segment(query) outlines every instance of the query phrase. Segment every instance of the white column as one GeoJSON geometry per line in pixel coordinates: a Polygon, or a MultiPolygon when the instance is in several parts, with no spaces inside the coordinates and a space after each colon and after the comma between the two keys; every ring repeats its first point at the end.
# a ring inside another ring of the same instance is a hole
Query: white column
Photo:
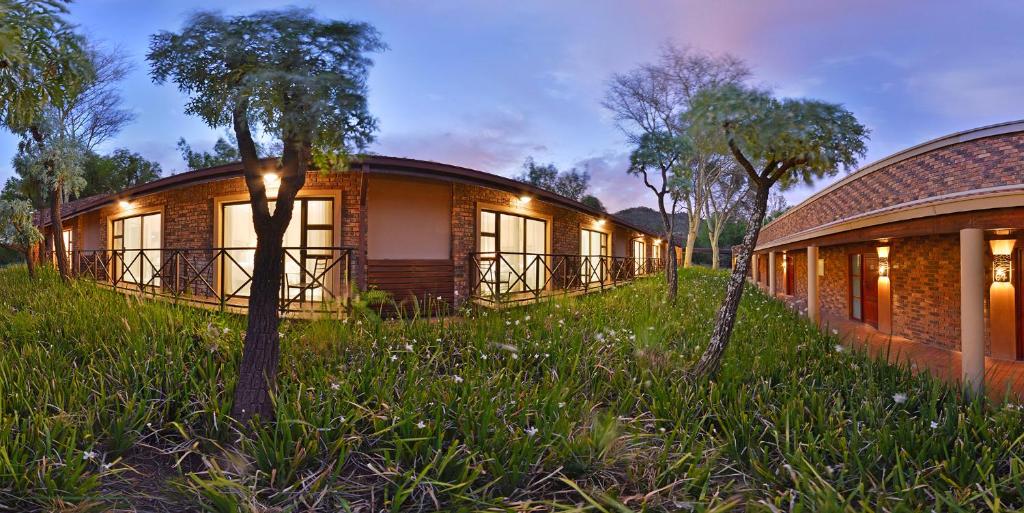
{"type": "Polygon", "coordinates": [[[769,293],[773,298],[776,294],[776,269],[775,265],[776,257],[776,251],[770,251],[768,257],[768,263],[769,293]]]}
{"type": "Polygon", "coordinates": [[[755,253],[752,256],[752,278],[754,283],[758,285],[759,273],[759,268],[758,263],[759,255],[755,253]]]}
{"type": "Polygon", "coordinates": [[[970,391],[979,392],[983,389],[985,369],[984,288],[985,275],[984,262],[984,239],[983,230],[971,228],[960,230],[961,329],[962,377],[964,385],[970,391]]]}
{"type": "Polygon", "coordinates": [[[807,314],[809,319],[816,324],[819,320],[817,271],[818,246],[807,246],[807,314]]]}

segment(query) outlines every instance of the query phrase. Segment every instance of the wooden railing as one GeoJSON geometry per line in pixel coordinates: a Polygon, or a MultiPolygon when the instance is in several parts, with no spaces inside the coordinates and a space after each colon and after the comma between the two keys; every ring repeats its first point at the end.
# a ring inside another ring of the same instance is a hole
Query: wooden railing
{"type": "MultiPolygon", "coordinates": [[[[244,310],[248,303],[248,290],[252,281],[252,258],[255,252],[254,247],[227,247],[223,248],[158,248],[119,250],[101,249],[72,251],[70,263],[72,274],[121,291],[215,307],[244,310]]],[[[353,248],[345,247],[284,247],[281,286],[277,307],[282,314],[322,310],[348,309],[350,305],[350,279],[353,248]]]]}
{"type": "Polygon", "coordinates": [[[560,293],[587,292],[609,288],[664,269],[664,261],[659,258],[644,258],[601,256],[586,256],[566,254],[514,252],[478,252],[470,254],[470,295],[472,299],[493,304],[531,301],[541,297],[560,293]]]}

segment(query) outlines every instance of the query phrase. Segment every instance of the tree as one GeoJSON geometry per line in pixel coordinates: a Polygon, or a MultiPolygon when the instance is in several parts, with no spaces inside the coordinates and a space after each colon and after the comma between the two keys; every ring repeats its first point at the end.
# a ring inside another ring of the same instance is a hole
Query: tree
{"type": "Polygon", "coordinates": [[[731,165],[721,171],[710,188],[708,199],[705,206],[705,221],[707,225],[709,242],[712,252],[712,269],[718,269],[720,265],[719,242],[722,233],[729,223],[744,213],[743,208],[750,203],[750,190],[747,185],[746,173],[739,165],[731,165]]]}
{"type": "Polygon", "coordinates": [[[79,194],[84,197],[99,194],[110,194],[155,180],[161,177],[162,169],[158,162],[148,160],[141,155],[123,148],[114,150],[110,155],[100,155],[94,152],[88,152],[85,156],[83,164],[83,174],[86,184],[79,194]]]}
{"type": "Polygon", "coordinates": [[[765,225],[784,214],[790,207],[783,195],[773,192],[769,197],[768,204],[766,208],[766,214],[763,223],[765,225]]]}
{"type": "Polygon", "coordinates": [[[34,226],[32,205],[27,200],[16,200],[0,199],[0,246],[23,255],[27,264],[29,278],[35,278],[35,264],[31,256],[32,248],[42,240],[42,233],[34,226]]]}
{"type": "MultiPolygon", "coordinates": [[[[82,39],[62,17],[67,13],[65,0],[0,0],[0,99],[0,123],[14,133],[22,136],[21,147],[33,143],[38,147],[32,150],[38,155],[63,156],[67,141],[46,142],[42,140],[49,131],[42,124],[52,125],[52,112],[48,115],[46,110],[65,103],[79,93],[95,73],[84,51],[82,39]]],[[[21,186],[37,185],[50,187],[51,219],[59,224],[62,175],[67,171],[66,162],[56,162],[44,160],[40,163],[50,172],[47,176],[23,181],[21,186]]],[[[58,265],[63,279],[67,280],[67,264],[62,237],[54,237],[58,265]]]]}
{"type": "MultiPolygon", "coordinates": [[[[749,68],[740,60],[729,55],[718,56],[665,44],[658,63],[643,65],[629,72],[613,75],[603,105],[613,113],[617,122],[631,143],[638,145],[642,136],[663,133],[670,137],[690,138],[701,136],[699,132],[687,130],[687,118],[683,115],[689,110],[693,96],[705,89],[728,84],[738,84],[750,76],[749,68]]],[[[694,140],[685,146],[689,154],[677,156],[676,190],[689,220],[683,266],[691,266],[693,249],[711,186],[719,169],[721,157],[702,141],[694,140]]],[[[669,245],[670,253],[675,253],[669,245]]]]}
{"type": "Polygon", "coordinates": [[[591,208],[601,212],[607,212],[607,210],[603,204],[600,199],[593,195],[588,194],[582,197],[579,201],[583,204],[591,208]]]}
{"type": "Polygon", "coordinates": [[[74,88],[92,73],[87,59],[83,58],[81,37],[73,32],[73,27],[62,18],[67,14],[66,0],[0,0],[0,99],[0,122],[14,133],[21,133],[36,120],[45,106],[65,97],[68,90],[74,88]]]}
{"type": "Polygon", "coordinates": [[[211,127],[231,126],[236,138],[250,200],[257,239],[250,290],[248,321],[239,378],[234,392],[233,416],[241,422],[274,418],[271,394],[275,387],[279,356],[279,316],[277,304],[284,259],[282,239],[292,217],[294,201],[312,166],[324,172],[344,170],[353,151],[364,149],[373,139],[377,121],[368,112],[366,79],[371,62],[366,53],[385,49],[375,29],[366,23],[318,20],[309,9],[290,9],[229,17],[206,11],[191,15],[180,33],[162,32],[152,36],[148,58],[153,79],[159,84],[171,78],[190,98],[185,112],[199,116],[211,127]],[[253,134],[256,129],[281,141],[282,154],[276,166],[261,161],[253,134]],[[263,174],[276,168],[280,184],[274,210],[270,210],[263,174]]]}
{"type": "Polygon", "coordinates": [[[678,284],[677,265],[674,244],[675,220],[680,198],[677,172],[679,160],[690,151],[688,140],[665,132],[655,132],[641,136],[636,149],[631,153],[629,173],[641,177],[646,187],[655,194],[664,229],[664,235],[668,250],[668,263],[666,267],[666,280],[668,285],[667,298],[673,302],[677,294],[678,284]]]}
{"type": "Polygon", "coordinates": [[[554,164],[537,164],[532,157],[528,157],[523,166],[525,172],[517,178],[518,180],[561,195],[580,202],[589,188],[590,175],[586,171],[582,172],[572,169],[561,173],[554,164]]]}
{"type": "Polygon", "coordinates": [[[52,106],[56,109],[60,125],[67,136],[80,142],[86,151],[94,151],[96,147],[119,133],[124,127],[135,119],[135,113],[124,107],[118,84],[125,78],[132,68],[124,54],[118,50],[106,51],[94,45],[86,44],[84,54],[92,71],[90,75],[74,93],[65,96],[62,101],[52,102],[52,106]]]}
{"type": "Polygon", "coordinates": [[[758,89],[730,85],[702,91],[694,99],[694,106],[690,114],[693,127],[711,140],[717,140],[724,151],[728,151],[746,174],[748,185],[753,192],[747,227],[722,305],[718,310],[712,335],[706,350],[690,372],[692,377],[712,374],[717,370],[731,335],[754,248],[766,211],[770,193],[775,186],[785,189],[797,183],[810,183],[819,178],[835,175],[841,169],[850,169],[864,153],[868,130],[848,111],[840,105],[805,99],[777,99],[771,93],[758,89]]]}
{"type": "Polygon", "coordinates": [[[222,137],[218,138],[214,145],[212,153],[193,150],[183,137],[176,143],[179,151],[189,170],[196,170],[234,163],[240,160],[239,153],[236,147],[222,137]]]}
{"type": "Polygon", "coordinates": [[[62,130],[61,120],[54,109],[48,109],[31,129],[31,136],[25,136],[19,144],[19,152],[16,156],[15,168],[24,170],[27,183],[40,185],[48,196],[49,201],[51,232],[55,257],[61,278],[66,282],[70,277],[70,267],[67,258],[67,253],[61,233],[63,225],[61,213],[62,204],[67,201],[70,195],[78,195],[85,185],[82,164],[85,152],[83,143],[62,130]]]}

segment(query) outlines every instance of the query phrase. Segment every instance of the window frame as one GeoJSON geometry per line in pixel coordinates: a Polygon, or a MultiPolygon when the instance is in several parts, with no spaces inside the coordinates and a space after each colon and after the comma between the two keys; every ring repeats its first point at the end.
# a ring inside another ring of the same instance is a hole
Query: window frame
{"type": "MultiPolygon", "coordinates": [[[[518,292],[535,292],[544,290],[549,286],[548,271],[550,260],[552,219],[533,213],[526,213],[522,210],[503,208],[496,205],[487,205],[479,204],[476,210],[476,231],[475,246],[478,259],[480,263],[489,262],[496,262],[498,253],[524,256],[523,270],[525,274],[526,268],[525,255],[541,255],[544,261],[543,276],[537,276],[538,288],[528,287],[525,279],[519,284],[523,290],[502,291],[501,293],[518,292]],[[501,247],[501,216],[513,216],[523,219],[521,238],[523,244],[524,252],[502,252],[501,247]],[[525,251],[526,246],[528,221],[542,222],[544,230],[544,248],[542,252],[536,253],[525,251]],[[494,232],[483,232],[482,223],[482,217],[485,212],[494,215],[494,232]],[[493,238],[493,250],[487,252],[488,256],[484,256],[481,242],[484,237],[493,238]]],[[[481,284],[492,284],[481,276],[481,284]]],[[[483,266],[480,265],[477,272],[483,275],[483,266]]]]}

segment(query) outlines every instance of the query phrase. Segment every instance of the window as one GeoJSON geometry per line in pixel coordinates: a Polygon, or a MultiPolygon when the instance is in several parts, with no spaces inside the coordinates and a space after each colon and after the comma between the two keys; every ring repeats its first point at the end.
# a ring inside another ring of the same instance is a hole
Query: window
{"type": "Polygon", "coordinates": [[[481,262],[481,288],[488,294],[538,290],[546,281],[546,221],[507,213],[483,210],[480,213],[479,247],[481,262]]]}
{"type": "Polygon", "coordinates": [[[62,234],[68,264],[73,267],[73,241],[74,243],[73,230],[71,229],[63,229],[62,234]]]}
{"type": "Polygon", "coordinates": [[[608,262],[606,258],[609,254],[608,234],[588,229],[581,229],[581,279],[583,283],[603,282],[605,280],[608,262]]]}
{"type": "MultiPolygon", "coordinates": [[[[330,265],[334,235],[333,199],[328,198],[297,198],[294,204],[292,218],[282,240],[285,251],[285,285],[295,300],[302,296],[305,300],[318,301],[322,299],[323,290],[320,286],[305,288],[293,285],[311,282],[314,278],[325,283],[330,283],[326,278],[320,276],[330,265]]],[[[225,256],[222,260],[222,276],[221,289],[226,296],[248,297],[257,241],[250,202],[222,203],[221,228],[221,244],[224,249],[225,256]]]]}
{"type": "Polygon", "coordinates": [[[863,320],[863,302],[862,279],[863,274],[862,263],[862,255],[858,254],[851,255],[850,274],[850,288],[851,308],[850,313],[852,319],[859,320],[863,320]]]}
{"type": "Polygon", "coordinates": [[[646,267],[646,245],[644,239],[639,238],[632,241],[632,254],[634,261],[634,270],[635,274],[644,274],[646,267]]]}
{"type": "Polygon", "coordinates": [[[161,266],[161,231],[162,215],[158,213],[150,213],[112,220],[112,248],[114,252],[114,267],[117,279],[124,282],[150,286],[160,286],[160,279],[157,273],[161,266]]]}

